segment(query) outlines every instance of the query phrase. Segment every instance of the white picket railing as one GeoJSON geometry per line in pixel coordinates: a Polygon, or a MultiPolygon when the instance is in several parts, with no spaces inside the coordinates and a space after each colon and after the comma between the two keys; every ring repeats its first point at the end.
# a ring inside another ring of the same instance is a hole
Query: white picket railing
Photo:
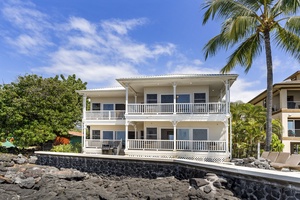
{"type": "Polygon", "coordinates": [[[123,110],[112,110],[106,111],[108,110],[105,110],[101,111],[86,111],[86,120],[121,120],[125,118],[125,111],[123,110]]]}
{"type": "Polygon", "coordinates": [[[188,113],[188,114],[219,113],[225,113],[225,103],[176,103],[175,106],[175,113],[174,110],[174,104],[172,103],[158,103],[156,104],[128,104],[128,114],[163,114],[180,113],[184,114],[188,113]]]}
{"type": "MultiPolygon", "coordinates": [[[[224,141],[199,140],[177,140],[176,143],[176,150],[201,151],[209,152],[210,151],[218,152],[222,152],[226,151],[226,142],[224,141]]],[[[128,139],[127,141],[128,149],[131,150],[174,150],[174,141],[170,140],[155,140],[135,139],[128,139]]]]}

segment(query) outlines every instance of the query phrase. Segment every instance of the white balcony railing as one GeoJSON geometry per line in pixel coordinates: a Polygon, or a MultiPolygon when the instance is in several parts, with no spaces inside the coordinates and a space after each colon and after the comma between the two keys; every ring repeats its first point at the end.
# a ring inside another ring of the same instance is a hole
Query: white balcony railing
{"type": "Polygon", "coordinates": [[[124,119],[125,111],[121,110],[112,110],[108,111],[104,110],[102,111],[86,111],[86,120],[120,120],[124,119]]]}
{"type": "MultiPolygon", "coordinates": [[[[218,152],[222,152],[226,151],[226,143],[225,141],[221,141],[199,140],[177,140],[176,143],[176,150],[183,151],[198,151],[211,152],[209,151],[218,152]]],[[[174,141],[170,140],[154,140],[134,139],[128,139],[127,143],[129,151],[130,150],[174,150],[174,141]]]]}
{"type": "Polygon", "coordinates": [[[225,103],[176,103],[176,109],[174,113],[174,104],[172,103],[159,103],[157,104],[128,104],[128,114],[145,114],[143,113],[150,114],[169,114],[173,113],[184,114],[188,113],[191,114],[199,114],[216,113],[221,114],[225,113],[225,107],[226,107],[225,103]]]}

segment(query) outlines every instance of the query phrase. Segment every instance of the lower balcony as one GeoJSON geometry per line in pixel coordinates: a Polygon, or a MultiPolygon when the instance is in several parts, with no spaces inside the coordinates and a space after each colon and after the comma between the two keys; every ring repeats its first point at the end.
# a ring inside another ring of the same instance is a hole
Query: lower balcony
{"type": "Polygon", "coordinates": [[[154,140],[134,139],[128,139],[126,144],[128,145],[128,150],[145,150],[166,151],[181,151],[202,152],[225,152],[226,150],[226,141],[222,141],[200,140],[177,140],[176,142],[176,146],[174,149],[174,141],[172,140],[154,140]]]}

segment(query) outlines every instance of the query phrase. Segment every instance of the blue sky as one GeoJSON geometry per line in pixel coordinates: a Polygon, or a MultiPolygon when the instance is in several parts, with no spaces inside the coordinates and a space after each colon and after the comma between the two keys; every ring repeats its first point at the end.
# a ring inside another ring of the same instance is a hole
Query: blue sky
{"type": "MultiPolygon", "coordinates": [[[[203,10],[200,9],[204,0],[88,0],[0,0],[0,78],[1,84],[15,81],[19,75],[36,74],[46,77],[62,74],[68,75],[75,74],[84,81],[88,82],[88,88],[95,88],[116,86],[116,78],[146,75],[205,73],[218,73],[232,51],[225,52],[221,51],[215,56],[205,61],[202,49],[206,42],[218,33],[221,21],[211,22],[202,27],[203,10]]],[[[243,69],[237,66],[231,73],[239,74],[239,78],[232,87],[231,95],[232,101],[241,100],[245,102],[249,100],[266,88],[266,71],[264,53],[254,63],[248,74],[244,73],[243,69]]],[[[279,82],[299,69],[299,62],[275,48],[273,50],[274,82],[279,82]]]]}

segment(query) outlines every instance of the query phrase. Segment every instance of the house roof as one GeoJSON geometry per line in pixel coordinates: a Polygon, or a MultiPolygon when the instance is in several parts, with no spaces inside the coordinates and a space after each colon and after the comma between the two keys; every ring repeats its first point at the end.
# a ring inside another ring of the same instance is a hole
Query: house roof
{"type": "Polygon", "coordinates": [[[67,132],[69,133],[69,135],[82,137],[83,134],[80,132],[72,131],[67,132]]]}
{"type": "MultiPolygon", "coordinates": [[[[283,82],[273,84],[273,94],[280,90],[281,89],[285,89],[300,88],[300,80],[296,78],[298,77],[299,79],[300,71],[298,71],[293,74],[285,79],[284,80],[283,82]]],[[[248,103],[255,104],[261,101],[266,98],[267,92],[267,90],[265,90],[259,94],[248,102],[248,103]]]]}

